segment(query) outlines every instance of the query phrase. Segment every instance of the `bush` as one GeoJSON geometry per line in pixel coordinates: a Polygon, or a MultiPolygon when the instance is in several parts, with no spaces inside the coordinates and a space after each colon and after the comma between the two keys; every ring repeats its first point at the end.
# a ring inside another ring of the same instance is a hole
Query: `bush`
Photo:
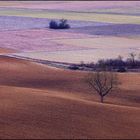
{"type": "Polygon", "coordinates": [[[61,19],[59,25],[59,29],[69,29],[71,27],[69,26],[71,25],[67,24],[67,20],[63,19],[61,19]]]}
{"type": "Polygon", "coordinates": [[[117,71],[118,72],[126,72],[126,69],[124,67],[120,67],[117,71]]]}
{"type": "Polygon", "coordinates": [[[49,28],[54,29],[58,29],[58,25],[56,21],[52,20],[51,20],[49,24],[49,28]]]}
{"type": "Polygon", "coordinates": [[[59,23],[55,22],[57,21],[51,20],[49,24],[49,28],[54,29],[69,29],[70,27],[70,25],[68,24],[66,19],[61,19],[59,23]]]}
{"type": "Polygon", "coordinates": [[[74,70],[78,70],[79,68],[79,67],[75,65],[72,65],[68,67],[69,69],[74,70]]]}

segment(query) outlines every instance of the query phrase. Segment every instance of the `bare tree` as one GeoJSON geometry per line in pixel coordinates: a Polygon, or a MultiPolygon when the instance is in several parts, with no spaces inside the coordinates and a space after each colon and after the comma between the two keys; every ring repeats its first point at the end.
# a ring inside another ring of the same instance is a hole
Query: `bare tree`
{"type": "Polygon", "coordinates": [[[118,57],[118,60],[123,61],[123,58],[120,54],[118,57]]]}
{"type": "Polygon", "coordinates": [[[138,56],[138,60],[140,60],[140,53],[138,56]]]}
{"type": "Polygon", "coordinates": [[[104,97],[109,93],[115,88],[117,87],[118,83],[118,79],[116,74],[112,72],[99,71],[97,72],[93,72],[89,73],[86,80],[91,87],[99,94],[101,101],[102,104],[104,101],[104,97]]]}
{"type": "Polygon", "coordinates": [[[137,54],[133,53],[128,54],[130,55],[130,61],[132,62],[132,66],[135,67],[135,59],[136,55],[137,54]]]}

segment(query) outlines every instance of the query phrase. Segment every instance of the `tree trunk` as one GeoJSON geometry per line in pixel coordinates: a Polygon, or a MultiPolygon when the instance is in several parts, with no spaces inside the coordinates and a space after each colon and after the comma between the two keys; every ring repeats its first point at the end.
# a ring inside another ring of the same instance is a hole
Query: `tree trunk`
{"type": "Polygon", "coordinates": [[[105,97],[101,96],[101,103],[103,103],[103,98],[105,97]]]}

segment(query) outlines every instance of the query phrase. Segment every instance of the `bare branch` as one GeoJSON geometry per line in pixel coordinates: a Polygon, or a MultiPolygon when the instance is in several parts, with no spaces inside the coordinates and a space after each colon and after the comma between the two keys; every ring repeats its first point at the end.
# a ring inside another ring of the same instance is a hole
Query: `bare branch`
{"type": "Polygon", "coordinates": [[[99,72],[90,73],[87,78],[88,84],[100,95],[102,103],[103,101],[103,97],[107,95],[107,94],[111,92],[111,90],[115,88],[116,87],[118,83],[117,81],[118,79],[117,80],[117,75],[115,73],[111,72],[107,72],[103,71],[105,72],[101,72],[97,71],[99,72]]]}

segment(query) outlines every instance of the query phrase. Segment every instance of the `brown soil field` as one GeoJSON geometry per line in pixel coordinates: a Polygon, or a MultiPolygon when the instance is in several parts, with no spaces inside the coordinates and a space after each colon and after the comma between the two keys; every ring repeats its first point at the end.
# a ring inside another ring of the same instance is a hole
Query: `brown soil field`
{"type": "Polygon", "coordinates": [[[10,49],[6,48],[4,48],[0,47],[0,54],[2,54],[13,53],[18,52],[16,50],[12,49],[8,48],[10,49]]]}
{"type": "Polygon", "coordinates": [[[0,129],[0,138],[37,138],[85,138],[140,138],[139,129],[140,131],[140,106],[139,102],[140,96],[140,73],[131,73],[119,74],[119,78],[122,83],[117,90],[105,97],[105,103],[102,104],[97,94],[89,88],[85,81],[86,72],[74,71],[60,69],[49,67],[48,66],[14,58],[4,56],[0,56],[0,129]]]}

